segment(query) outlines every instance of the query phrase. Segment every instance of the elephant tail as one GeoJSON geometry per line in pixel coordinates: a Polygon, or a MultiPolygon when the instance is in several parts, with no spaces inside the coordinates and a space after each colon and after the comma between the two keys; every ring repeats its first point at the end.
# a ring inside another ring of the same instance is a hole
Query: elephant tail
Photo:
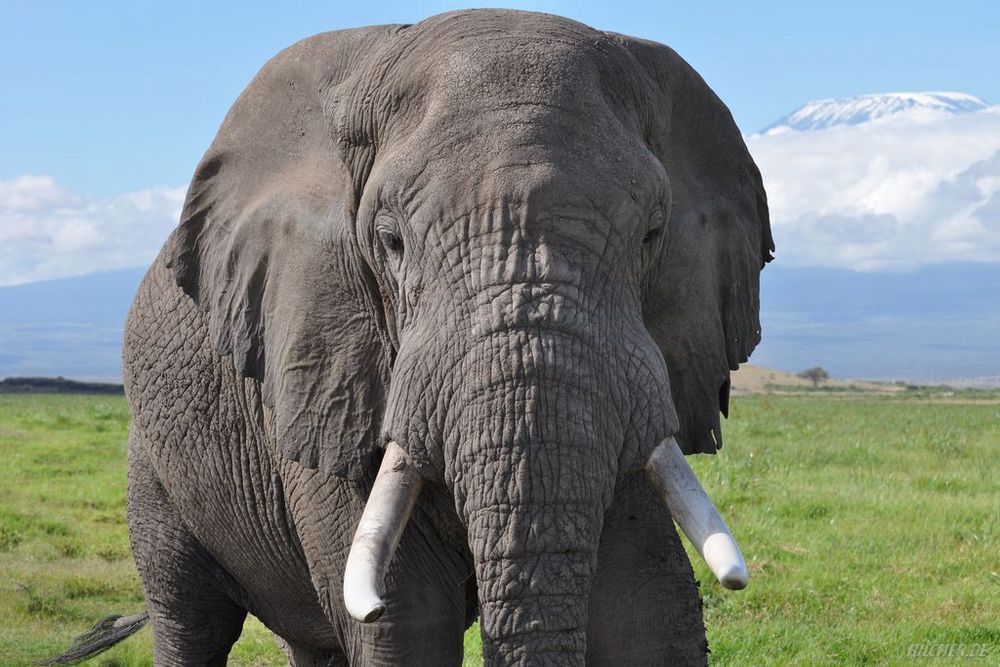
{"type": "Polygon", "coordinates": [[[115,615],[109,616],[96,624],[87,632],[75,638],[67,650],[58,656],[38,662],[37,665],[57,665],[74,664],[90,658],[109,649],[121,641],[136,633],[145,625],[149,617],[148,610],[135,615],[124,617],[115,615]]]}

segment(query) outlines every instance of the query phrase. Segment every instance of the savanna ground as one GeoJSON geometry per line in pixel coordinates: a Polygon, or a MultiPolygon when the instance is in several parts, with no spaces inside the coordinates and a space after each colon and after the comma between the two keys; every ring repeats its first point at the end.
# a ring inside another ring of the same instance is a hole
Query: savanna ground
{"type": "MultiPolygon", "coordinates": [[[[718,457],[701,457],[693,465],[740,540],[753,573],[750,588],[738,593],[721,591],[699,559],[693,559],[704,598],[713,664],[937,664],[963,656],[982,663],[1000,664],[1000,393],[907,389],[892,392],[810,391],[806,388],[792,393],[736,396],[725,432],[728,444],[718,457]]],[[[123,397],[1,395],[0,410],[0,665],[25,664],[59,652],[72,637],[109,613],[131,614],[143,608],[139,582],[130,558],[124,514],[127,411],[123,397]]],[[[235,665],[285,664],[280,653],[262,624],[250,618],[231,658],[235,665]]],[[[148,665],[152,660],[149,628],[93,661],[101,665],[148,665]]],[[[466,636],[467,664],[479,664],[476,628],[466,636]]]]}

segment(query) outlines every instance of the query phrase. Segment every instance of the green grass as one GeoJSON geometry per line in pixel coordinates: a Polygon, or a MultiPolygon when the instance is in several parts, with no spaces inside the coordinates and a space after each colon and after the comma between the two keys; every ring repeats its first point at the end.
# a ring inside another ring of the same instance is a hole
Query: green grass
{"type": "MultiPolygon", "coordinates": [[[[932,401],[918,391],[894,396],[797,395],[736,397],[726,429],[727,446],[718,457],[700,457],[693,465],[740,540],[753,572],[750,589],[738,593],[722,592],[698,558],[692,558],[706,603],[706,619],[714,664],[908,664],[919,654],[990,652],[980,663],[1000,661],[1000,405],[995,394],[965,394],[932,401]]],[[[0,665],[19,665],[59,652],[72,637],[109,613],[133,614],[144,607],[139,584],[129,553],[124,511],[127,410],[119,397],[1,395],[0,400],[0,631],[0,665]]],[[[235,665],[285,664],[266,628],[249,621],[231,659],[235,665]]],[[[94,661],[104,665],[147,665],[152,654],[148,629],[94,661]]],[[[465,638],[469,664],[477,664],[478,639],[473,631],[465,638]]]]}
{"type": "Polygon", "coordinates": [[[723,593],[701,562],[693,558],[706,604],[706,618],[714,664],[908,664],[914,652],[961,651],[989,651],[993,662],[1000,658],[1000,407],[995,400],[948,403],[871,396],[859,397],[766,396],[740,397],[726,428],[727,446],[716,460],[702,458],[693,465],[743,546],[753,575],[750,587],[742,593],[723,593]]]}
{"type": "MultiPolygon", "coordinates": [[[[111,396],[58,395],[0,395],[0,455],[3,461],[3,474],[0,478],[0,666],[26,664],[61,652],[72,638],[111,613],[129,615],[145,608],[139,581],[130,553],[125,515],[126,495],[126,450],[128,414],[124,398],[111,396]]],[[[250,619],[230,661],[236,665],[286,664],[268,630],[254,619],[250,619]]],[[[147,627],[135,637],[100,656],[94,665],[148,665],[151,661],[151,633],[147,627]]]]}

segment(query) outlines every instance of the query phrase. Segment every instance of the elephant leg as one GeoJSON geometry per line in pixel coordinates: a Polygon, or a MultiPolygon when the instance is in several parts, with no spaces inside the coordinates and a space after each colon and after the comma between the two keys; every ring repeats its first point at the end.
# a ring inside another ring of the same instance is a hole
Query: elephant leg
{"type": "Polygon", "coordinates": [[[707,647],[700,596],[691,566],[667,510],[656,496],[644,473],[638,472],[625,479],[616,493],[614,503],[605,520],[598,557],[598,567],[589,598],[587,665],[704,665],[707,660],[707,647]]]}
{"type": "Polygon", "coordinates": [[[156,665],[224,665],[231,648],[240,635],[246,613],[224,590],[235,591],[235,584],[185,527],[148,462],[134,445],[130,449],[129,473],[128,515],[132,548],[149,608],[154,644],[154,661],[156,665]]]}
{"type": "Polygon", "coordinates": [[[288,660],[290,667],[349,667],[345,656],[339,651],[327,650],[318,650],[275,635],[275,639],[288,660]]]}

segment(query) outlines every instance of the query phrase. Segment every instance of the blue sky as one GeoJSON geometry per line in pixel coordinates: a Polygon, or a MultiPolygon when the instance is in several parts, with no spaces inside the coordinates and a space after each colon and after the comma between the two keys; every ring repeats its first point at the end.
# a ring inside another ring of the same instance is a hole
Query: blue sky
{"type": "MultiPolygon", "coordinates": [[[[409,2],[315,3],[199,2],[58,2],[6,3],[0,36],[0,181],[26,174],[46,174],[62,187],[92,196],[106,196],[159,186],[184,185],[231,102],[268,57],[294,41],[325,30],[384,22],[411,22],[442,11],[476,4],[423,1],[409,2]]],[[[670,44],[695,66],[728,104],[745,132],[757,130],[810,99],[895,90],[958,90],[1000,102],[1000,48],[995,31],[1000,22],[1000,2],[849,2],[827,3],[589,2],[500,3],[506,6],[563,14],[597,27],[650,38],[670,44]]]]}

